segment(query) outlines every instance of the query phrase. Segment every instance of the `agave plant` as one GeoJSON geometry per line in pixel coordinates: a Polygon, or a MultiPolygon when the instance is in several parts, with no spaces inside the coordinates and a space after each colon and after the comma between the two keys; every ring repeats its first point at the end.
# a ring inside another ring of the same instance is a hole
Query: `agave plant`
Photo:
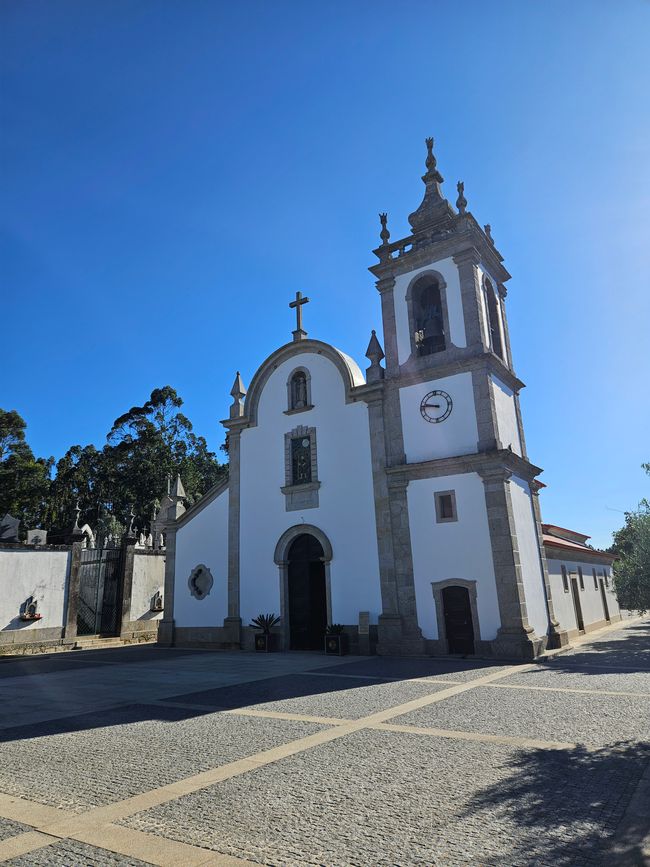
{"type": "Polygon", "coordinates": [[[252,620],[250,625],[255,628],[262,630],[263,634],[268,635],[273,627],[280,623],[281,618],[276,616],[273,612],[269,614],[261,614],[252,620]]]}
{"type": "Polygon", "coordinates": [[[328,624],[326,628],[326,635],[342,635],[344,631],[344,626],[341,624],[328,624]]]}

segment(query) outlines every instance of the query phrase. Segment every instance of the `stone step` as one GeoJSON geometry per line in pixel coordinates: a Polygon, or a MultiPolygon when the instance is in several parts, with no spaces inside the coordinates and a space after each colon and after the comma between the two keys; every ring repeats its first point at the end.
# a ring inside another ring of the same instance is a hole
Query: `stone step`
{"type": "Polygon", "coordinates": [[[77,638],[75,642],[75,649],[105,648],[125,646],[120,637],[109,637],[90,636],[77,638]]]}

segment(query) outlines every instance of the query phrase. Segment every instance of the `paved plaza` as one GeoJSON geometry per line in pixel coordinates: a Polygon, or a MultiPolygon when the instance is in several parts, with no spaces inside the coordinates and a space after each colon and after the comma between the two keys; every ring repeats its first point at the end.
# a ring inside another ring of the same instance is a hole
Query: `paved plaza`
{"type": "Polygon", "coordinates": [[[505,665],[486,661],[328,657],[318,654],[253,654],[179,650],[145,646],[0,660],[0,862],[18,867],[124,867],[128,865],[358,865],[495,865],[588,867],[650,864],[650,623],[632,619],[618,628],[596,633],[571,650],[539,664],[505,665]]]}

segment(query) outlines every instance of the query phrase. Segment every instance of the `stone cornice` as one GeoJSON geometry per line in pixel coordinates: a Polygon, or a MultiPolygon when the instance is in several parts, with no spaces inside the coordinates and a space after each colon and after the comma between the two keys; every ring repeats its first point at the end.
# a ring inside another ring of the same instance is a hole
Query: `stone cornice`
{"type": "Polygon", "coordinates": [[[418,479],[423,479],[441,476],[475,472],[484,477],[501,471],[505,480],[513,475],[530,482],[543,470],[508,449],[501,449],[493,451],[447,457],[421,462],[391,466],[386,468],[390,486],[418,479]]]}
{"type": "Polygon", "coordinates": [[[176,530],[183,526],[211,503],[229,487],[229,479],[227,478],[218,482],[209,489],[203,497],[202,497],[179,517],[168,525],[172,529],[176,530]]]}
{"type": "Polygon", "coordinates": [[[420,232],[378,248],[374,252],[380,259],[379,263],[368,268],[381,282],[444,258],[462,256],[468,251],[474,251],[473,255],[478,256],[478,262],[482,261],[498,283],[504,284],[511,276],[502,263],[503,258],[496,248],[489,240],[472,215],[468,212],[464,217],[457,216],[449,228],[443,227],[431,232],[420,232]]]}
{"type": "MultiPolygon", "coordinates": [[[[411,371],[404,370],[404,364],[394,376],[387,375],[388,378],[397,383],[400,387],[415,384],[432,379],[441,378],[459,373],[477,370],[485,371],[493,374],[516,393],[526,386],[504,363],[494,352],[477,352],[469,346],[466,350],[455,350],[458,355],[453,360],[439,359],[434,356],[427,356],[428,364],[411,371]]],[[[444,352],[437,355],[444,356],[444,352]]]]}
{"type": "Polygon", "coordinates": [[[588,549],[580,550],[574,547],[561,545],[561,543],[551,542],[544,540],[544,547],[547,558],[567,561],[582,562],[600,565],[610,565],[617,559],[616,555],[595,549],[588,549]]]}

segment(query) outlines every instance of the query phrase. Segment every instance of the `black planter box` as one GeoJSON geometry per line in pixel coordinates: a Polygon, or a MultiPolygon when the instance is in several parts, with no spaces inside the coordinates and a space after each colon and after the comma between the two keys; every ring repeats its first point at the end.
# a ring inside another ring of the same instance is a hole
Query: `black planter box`
{"type": "Polygon", "coordinates": [[[256,633],[255,636],[255,652],[271,652],[273,649],[272,634],[256,633]]]}
{"type": "Polygon", "coordinates": [[[347,652],[347,637],[344,633],[337,635],[325,635],[325,653],[331,655],[345,655],[347,652]]]}

